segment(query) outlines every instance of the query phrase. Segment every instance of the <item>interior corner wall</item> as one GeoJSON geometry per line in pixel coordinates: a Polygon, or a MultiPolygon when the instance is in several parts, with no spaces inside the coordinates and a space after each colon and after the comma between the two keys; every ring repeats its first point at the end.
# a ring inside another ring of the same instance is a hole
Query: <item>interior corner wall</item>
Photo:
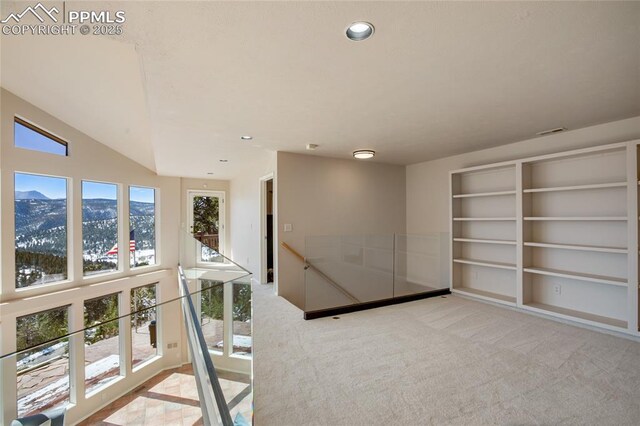
{"type": "Polygon", "coordinates": [[[522,141],[489,149],[472,152],[407,166],[406,207],[408,233],[449,232],[449,171],[457,169],[533,156],[553,153],[594,146],[627,141],[640,138],[640,116],[632,118],[522,141]]]}
{"type": "Polygon", "coordinates": [[[277,201],[277,253],[278,293],[300,308],[304,308],[304,283],[303,264],[279,245],[284,241],[303,255],[305,254],[305,236],[329,235],[390,234],[406,232],[406,184],[405,167],[364,161],[337,159],[307,155],[278,152],[276,189],[277,201]],[[284,224],[292,224],[292,232],[284,232],[284,224]]]}

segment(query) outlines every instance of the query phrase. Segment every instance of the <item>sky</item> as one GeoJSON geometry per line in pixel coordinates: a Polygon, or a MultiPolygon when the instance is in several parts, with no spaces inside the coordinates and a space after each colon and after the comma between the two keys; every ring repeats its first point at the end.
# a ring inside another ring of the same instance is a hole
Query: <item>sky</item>
{"type": "Polygon", "coordinates": [[[15,173],[15,191],[37,191],[51,199],[61,199],[66,198],[66,178],[61,178],[27,174],[15,173]]]}
{"type": "Polygon", "coordinates": [[[139,187],[131,186],[130,189],[130,200],[135,201],[153,203],[155,200],[155,190],[152,188],[139,187]]]}
{"type": "Polygon", "coordinates": [[[19,123],[15,122],[14,127],[15,137],[14,135],[15,146],[21,148],[34,150],[66,156],[67,154],[67,147],[46,137],[45,136],[26,127],[19,123]]]}
{"type": "Polygon", "coordinates": [[[103,183],[87,181],[82,181],[82,199],[106,199],[115,200],[117,199],[118,187],[116,184],[103,183]]]}

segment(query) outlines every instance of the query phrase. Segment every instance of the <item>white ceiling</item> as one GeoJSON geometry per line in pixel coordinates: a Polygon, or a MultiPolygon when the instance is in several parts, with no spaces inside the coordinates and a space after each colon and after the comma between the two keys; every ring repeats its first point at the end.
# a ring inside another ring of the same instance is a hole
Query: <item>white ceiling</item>
{"type": "MultiPolygon", "coordinates": [[[[2,37],[2,86],[159,173],[169,175],[233,178],[274,150],[304,152],[308,142],[320,145],[314,155],[350,158],[353,149],[370,148],[378,152],[375,161],[408,164],[527,139],[542,130],[563,126],[571,129],[640,115],[640,2],[625,2],[184,2],[122,2],[109,5],[127,11],[123,37],[2,37]],[[377,27],[373,38],[354,44],[344,36],[345,27],[354,20],[368,20],[377,27]],[[239,140],[244,133],[255,137],[250,143],[239,140]]],[[[11,4],[2,4],[3,17],[11,4]]]]}

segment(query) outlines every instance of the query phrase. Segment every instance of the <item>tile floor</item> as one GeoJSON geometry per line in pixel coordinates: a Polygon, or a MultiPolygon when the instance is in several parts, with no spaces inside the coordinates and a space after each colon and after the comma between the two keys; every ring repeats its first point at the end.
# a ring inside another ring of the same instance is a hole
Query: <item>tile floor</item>
{"type": "MultiPolygon", "coordinates": [[[[82,425],[93,425],[112,426],[121,425],[134,426],[151,425],[155,426],[166,425],[204,425],[199,404],[199,399],[194,376],[190,365],[186,365],[180,368],[166,371],[153,378],[132,392],[120,398],[79,424],[82,425]]],[[[219,372],[220,381],[233,417],[239,412],[251,422],[252,396],[249,378],[243,375],[223,372],[219,372]]]]}

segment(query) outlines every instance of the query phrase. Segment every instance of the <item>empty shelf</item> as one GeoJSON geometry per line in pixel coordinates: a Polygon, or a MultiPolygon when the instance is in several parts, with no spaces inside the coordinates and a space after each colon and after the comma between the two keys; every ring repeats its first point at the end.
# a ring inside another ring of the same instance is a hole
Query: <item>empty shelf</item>
{"type": "Polygon", "coordinates": [[[485,217],[481,218],[463,217],[459,217],[452,219],[455,221],[514,221],[517,219],[514,217],[485,217]]]}
{"type": "Polygon", "coordinates": [[[453,198],[462,198],[481,197],[496,196],[513,195],[517,194],[515,190],[510,190],[508,191],[497,191],[493,192],[477,193],[461,194],[453,195],[453,198]]]}
{"type": "Polygon", "coordinates": [[[506,302],[509,304],[516,304],[516,298],[514,297],[492,292],[481,290],[465,287],[457,287],[453,286],[453,292],[467,295],[479,297],[483,299],[492,300],[499,302],[506,302]]]}
{"type": "Polygon", "coordinates": [[[576,217],[524,217],[524,220],[529,221],[626,221],[628,217],[622,216],[606,216],[584,217],[578,216],[576,217]]]}
{"type": "Polygon", "coordinates": [[[459,242],[480,243],[491,244],[512,245],[516,245],[516,241],[510,240],[500,240],[482,239],[460,238],[453,238],[454,242],[459,242]]]}
{"type": "Polygon", "coordinates": [[[563,244],[551,243],[529,242],[524,243],[525,246],[536,247],[550,248],[571,250],[584,251],[602,252],[609,253],[617,253],[624,254],[628,253],[627,248],[609,247],[595,246],[583,245],[563,244]]]}
{"type": "Polygon", "coordinates": [[[612,277],[592,274],[571,272],[546,268],[532,267],[526,267],[522,270],[525,272],[543,275],[559,277],[579,280],[593,282],[603,284],[625,287],[627,286],[627,280],[622,278],[612,277]]]}
{"type": "Polygon", "coordinates": [[[617,328],[626,329],[628,325],[626,321],[616,319],[574,310],[540,303],[532,302],[524,305],[524,308],[533,311],[546,314],[550,314],[568,319],[579,319],[583,322],[602,324],[617,328]]]}
{"type": "Polygon", "coordinates": [[[479,260],[467,259],[457,258],[452,261],[457,263],[468,264],[472,265],[490,267],[494,268],[512,270],[516,270],[516,265],[508,263],[487,261],[479,260]]]}
{"type": "Polygon", "coordinates": [[[549,192],[560,191],[585,190],[592,189],[620,188],[628,186],[626,182],[617,182],[613,183],[593,184],[556,187],[539,188],[525,189],[522,191],[525,193],[549,192]]]}

